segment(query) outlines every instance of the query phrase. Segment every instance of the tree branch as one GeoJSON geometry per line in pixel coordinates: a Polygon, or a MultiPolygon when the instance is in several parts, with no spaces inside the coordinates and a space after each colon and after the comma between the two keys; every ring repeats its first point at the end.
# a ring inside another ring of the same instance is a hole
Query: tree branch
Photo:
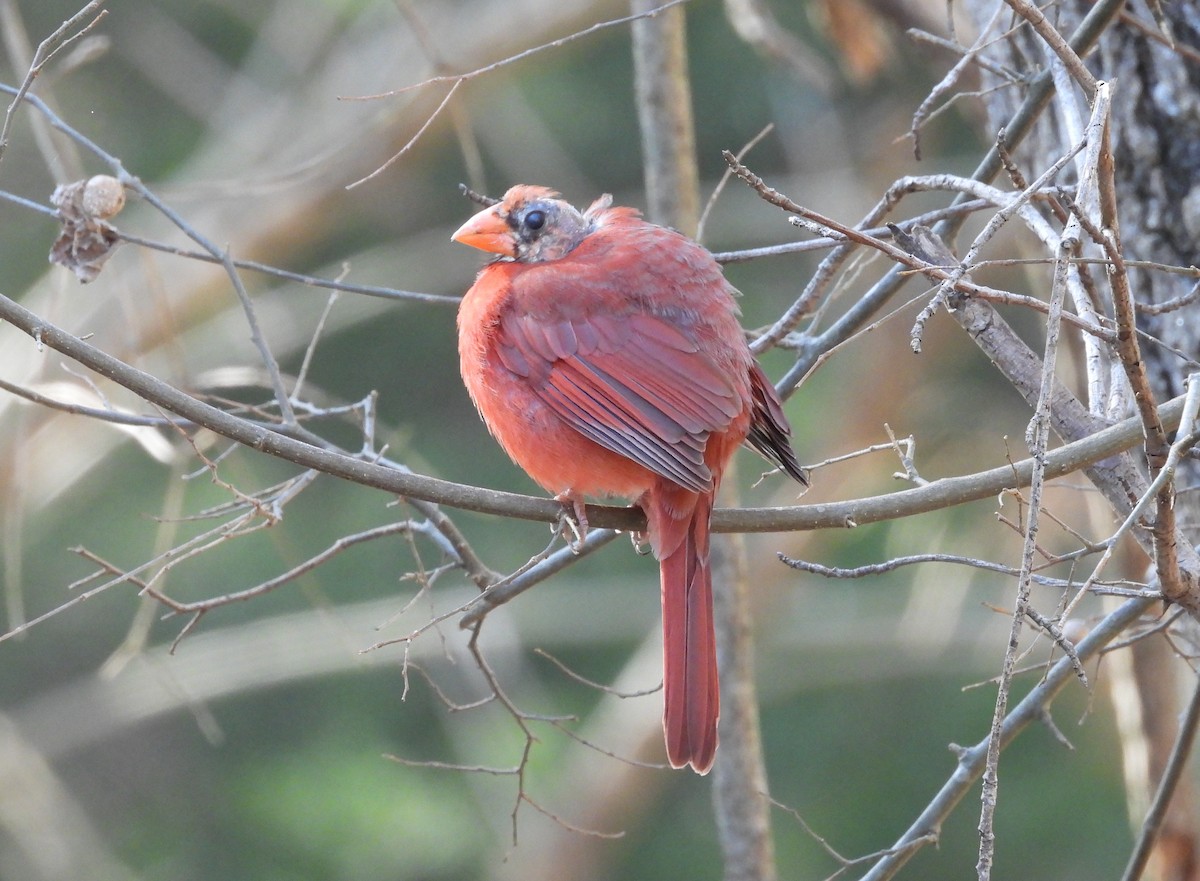
{"type": "MultiPolygon", "coordinates": [[[[935,840],[945,820],[971,788],[982,772],[991,742],[991,736],[980,743],[960,751],[957,765],[953,773],[911,826],[896,842],[888,855],[875,864],[861,881],[885,881],[895,876],[919,848],[908,846],[931,837],[935,840]]],[[[1003,749],[1032,722],[1038,721],[1063,688],[1074,679],[1074,659],[1063,656],[1047,674],[1005,718],[1000,729],[999,747],[1003,749]]],[[[1153,599],[1129,599],[1104,619],[1082,640],[1076,644],[1076,653],[1079,660],[1085,663],[1153,606],[1153,599]]]]}
{"type": "MultiPolygon", "coordinates": [[[[0,319],[29,334],[39,345],[54,349],[137,394],[143,399],[237,443],[306,467],[391,493],[483,513],[553,523],[561,515],[561,504],[551,500],[454,483],[379,464],[321,446],[319,437],[309,443],[236,416],[205,403],[58,328],[7,297],[0,295],[0,319]]],[[[922,486],[868,498],[799,506],[714,511],[713,531],[770,532],[836,528],[895,519],[992,496],[1003,489],[1028,485],[1034,465],[1029,459],[969,475],[943,478],[922,486]]],[[[1141,422],[1134,417],[1051,451],[1046,458],[1047,477],[1056,477],[1086,468],[1136,445],[1141,439],[1141,422]]],[[[596,527],[635,531],[646,526],[640,511],[623,507],[588,505],[589,522],[596,527]]],[[[1159,407],[1162,423],[1168,431],[1178,427],[1185,396],[1181,396],[1159,407]]]]}
{"type": "Polygon", "coordinates": [[[1181,723],[1175,744],[1161,778],[1151,806],[1145,818],[1121,881],[1139,881],[1152,852],[1172,797],[1182,777],[1190,755],[1200,721],[1200,677],[1197,677],[1196,686],[1181,723]]]}
{"type": "Polygon", "coordinates": [[[1097,82],[1095,78],[1083,63],[1079,56],[1061,34],[1049,21],[1039,8],[1027,0],[1004,0],[1011,9],[1029,22],[1036,32],[1056,54],[1073,77],[1085,91],[1089,99],[1094,98],[1097,82]]]}

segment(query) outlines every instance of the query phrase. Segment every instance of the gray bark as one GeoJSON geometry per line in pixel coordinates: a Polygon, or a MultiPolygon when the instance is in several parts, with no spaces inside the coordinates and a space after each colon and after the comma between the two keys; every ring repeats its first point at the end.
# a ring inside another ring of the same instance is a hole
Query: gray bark
{"type": "MultiPolygon", "coordinates": [[[[1085,62],[1097,78],[1114,84],[1110,129],[1115,167],[1116,198],[1126,261],[1146,261],[1178,267],[1200,266],[1200,40],[1200,0],[1173,0],[1160,6],[1179,51],[1166,43],[1146,4],[1129,4],[1085,62]]],[[[1185,679],[1190,693],[1196,675],[1179,660],[1167,639],[1160,638],[1140,646],[1130,666],[1133,680],[1114,690],[1113,700],[1134,702],[1119,709],[1123,717],[1141,720],[1141,737],[1126,742],[1127,762],[1140,747],[1149,773],[1141,780],[1127,772],[1132,821],[1140,826],[1139,808],[1155,785],[1174,741],[1180,707],[1176,680],[1185,679]]],[[[1159,401],[1183,393],[1188,374],[1200,368],[1200,302],[1191,302],[1162,314],[1139,313],[1138,328],[1160,342],[1143,337],[1141,352],[1159,401]]],[[[1185,779],[1174,800],[1146,878],[1200,879],[1195,792],[1185,779]]],[[[1032,175],[1062,153],[1070,141],[1060,103],[1047,112],[1014,155],[1021,167],[1032,175]]],[[[1157,306],[1200,293],[1194,276],[1158,270],[1132,267],[1130,281],[1137,304],[1157,306]]],[[[1012,70],[1035,73],[1051,62],[1051,51],[1027,25],[988,54],[1012,70]]],[[[1200,486],[1200,462],[1184,463],[1176,509],[1180,525],[1194,543],[1200,535],[1200,497],[1188,488],[1200,486]]],[[[1022,98],[1021,90],[1008,85],[987,95],[990,137],[1010,116],[1022,98]]],[[[1065,0],[1046,11],[1061,33],[1070,33],[1093,4],[1079,0],[1065,0]]],[[[967,7],[980,27],[994,14],[998,0],[967,0],[967,7]]],[[[985,88],[1000,84],[994,74],[982,73],[985,88]]],[[[1108,291],[1102,282],[1095,287],[1102,296],[1108,291]]],[[[1019,21],[1014,14],[1002,27],[1019,21]]],[[[1101,303],[1111,316],[1111,303],[1101,303]]]]}

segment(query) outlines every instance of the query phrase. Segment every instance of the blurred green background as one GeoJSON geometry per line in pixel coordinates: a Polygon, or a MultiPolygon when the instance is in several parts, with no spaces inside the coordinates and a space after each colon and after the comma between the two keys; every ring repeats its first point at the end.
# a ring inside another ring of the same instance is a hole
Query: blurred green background
{"type": "MultiPolygon", "coordinates": [[[[213,612],[170,654],[182,626],[123,583],[0,642],[0,878],[234,879],[720,878],[708,780],[655,768],[627,768],[539,722],[524,789],[546,812],[518,803],[514,777],[409,766],[386,757],[508,768],[518,764],[525,740],[498,705],[451,712],[486,693],[453,615],[412,642],[364,652],[470,600],[475,588],[451,571],[407,608],[419,587],[404,574],[444,562],[428,539],[395,537],[354,548],[268,596],[213,612]],[[611,839],[575,833],[547,817],[622,835],[611,839]]],[[[120,160],[203,233],[241,257],[326,277],[455,296],[467,288],[480,261],[448,238],[473,207],[456,193],[461,180],[497,195],[515,182],[550,184],[578,204],[610,191],[621,204],[643,205],[628,26],[607,29],[472,79],[401,160],[368,183],[346,189],[410,141],[447,91],[439,84],[372,101],[345,100],[417,83],[441,70],[466,71],[629,11],[621,2],[509,0],[114,0],[100,25],[50,64],[34,86],[70,124],[120,160]]],[[[954,769],[949,743],[975,744],[989,727],[995,688],[963,689],[998,673],[1008,628],[1011,580],[947,566],[912,567],[863,581],[825,581],[784,568],[775,552],[847,567],[914,552],[958,553],[1016,564],[1020,543],[990,500],[939,514],[833,533],[750,536],[760,686],[771,793],[848,858],[889,846],[954,769]]],[[[776,126],[746,162],[795,200],[852,223],[898,175],[972,169],[982,146],[967,102],[926,128],[920,164],[903,138],[915,107],[954,60],[904,39],[904,23],[939,28],[944,3],[895,4],[873,22],[877,68],[852,71],[814,3],[768,3],[823,76],[808,80],[741,43],[716,1],[686,6],[704,199],[722,174],[721,149],[738,150],[770,122],[776,126]]],[[[225,522],[218,507],[233,499],[176,436],[144,437],[0,396],[0,486],[6,629],[50,612],[99,582],[78,547],[126,569],[225,522]]],[[[57,230],[52,218],[0,199],[0,291],[95,344],[179,386],[257,403],[269,399],[240,308],[219,268],[125,245],[89,287],[44,259],[57,230]]],[[[908,352],[915,283],[880,327],[840,349],[787,402],[799,454],[809,464],[887,440],[883,424],[917,439],[917,464],[926,479],[994,466],[1023,452],[1024,406],[950,322],[933,321],[920,358],[908,352]]],[[[604,747],[658,761],[660,694],[617,700],[567,676],[538,649],[590,680],[639,691],[658,683],[656,567],[619,541],[492,615],[481,642],[506,693],[524,710],[562,717],[604,747]]],[[[465,483],[537,492],[488,437],[458,382],[452,307],[339,296],[313,354],[306,394],[326,406],[378,396],[377,442],[414,470],[465,483]]],[[[1054,712],[1074,751],[1043,729],[1031,730],[1003,756],[996,878],[1086,879],[1115,874],[1129,849],[1117,748],[1106,697],[1073,686],[1054,712]]],[[[248,588],[301,563],[345,534],[416,515],[383,494],[322,477],[287,505],[282,521],[178,562],[158,586],[182,601],[248,588]]],[[[56,183],[109,169],[63,137],[49,140],[23,108],[0,166],[0,189],[45,204],[56,183]]],[[[287,373],[297,372],[329,296],[326,291],[246,273],[267,337],[287,373]]],[[[748,328],[770,323],[801,289],[818,258],[799,255],[730,266],[748,328]]],[[[732,184],[714,206],[704,244],[722,251],[798,238],[778,212],[732,184]]],[[[7,327],[0,330],[0,377],[57,396],[90,391],[79,370],[7,327]]],[[[79,8],[61,0],[6,0],[2,81],[18,84],[30,49],[79,8]]],[[[546,545],[546,527],[450,511],[489,566],[511,571],[546,545]]],[[[978,806],[972,795],[904,877],[961,878],[974,867],[978,806]]],[[[895,489],[895,457],[879,453],[819,470],[807,503],[895,489]]],[[[781,878],[825,878],[838,866],[786,810],[773,815],[781,878]]],[[[200,437],[225,482],[248,492],[294,476],[293,467],[200,437]]],[[[116,221],[122,230],[184,247],[192,245],[147,205],[133,202],[116,221]]],[[[777,480],[751,489],[761,466],[746,455],[733,476],[746,504],[790,504],[795,496],[777,480]]],[[[829,307],[836,316],[887,267],[868,260],[829,307]]],[[[353,450],[362,442],[357,425],[327,420],[317,430],[353,450]]],[[[1055,502],[1086,530],[1088,511],[1066,493],[1055,502]]],[[[132,396],[102,384],[106,400],[142,412],[132,396]]],[[[790,362],[774,352],[763,363],[777,377],[790,362]]],[[[1045,546],[1071,545],[1047,527],[1045,546]]]]}

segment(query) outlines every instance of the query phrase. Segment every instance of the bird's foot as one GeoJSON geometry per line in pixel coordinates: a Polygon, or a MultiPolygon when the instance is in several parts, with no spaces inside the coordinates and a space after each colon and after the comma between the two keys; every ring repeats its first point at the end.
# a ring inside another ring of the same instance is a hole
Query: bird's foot
{"type": "Polygon", "coordinates": [[[630,533],[631,540],[635,553],[643,556],[651,552],[648,541],[648,534],[643,531],[635,531],[630,533]]]}
{"type": "Polygon", "coordinates": [[[589,528],[584,501],[569,492],[563,492],[555,496],[556,501],[560,502],[563,506],[554,529],[562,534],[569,548],[576,554],[580,553],[589,528]]]}

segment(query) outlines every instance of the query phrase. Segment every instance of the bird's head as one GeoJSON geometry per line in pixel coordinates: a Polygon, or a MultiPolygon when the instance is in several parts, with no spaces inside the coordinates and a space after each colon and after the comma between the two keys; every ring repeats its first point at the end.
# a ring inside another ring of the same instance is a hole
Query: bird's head
{"type": "Polygon", "coordinates": [[[452,240],[484,251],[501,255],[522,263],[536,263],[557,260],[569,254],[595,226],[594,212],[599,203],[584,213],[558,197],[558,193],[541,186],[519,185],[510,188],[500,202],[474,215],[453,234],[452,240]]]}

